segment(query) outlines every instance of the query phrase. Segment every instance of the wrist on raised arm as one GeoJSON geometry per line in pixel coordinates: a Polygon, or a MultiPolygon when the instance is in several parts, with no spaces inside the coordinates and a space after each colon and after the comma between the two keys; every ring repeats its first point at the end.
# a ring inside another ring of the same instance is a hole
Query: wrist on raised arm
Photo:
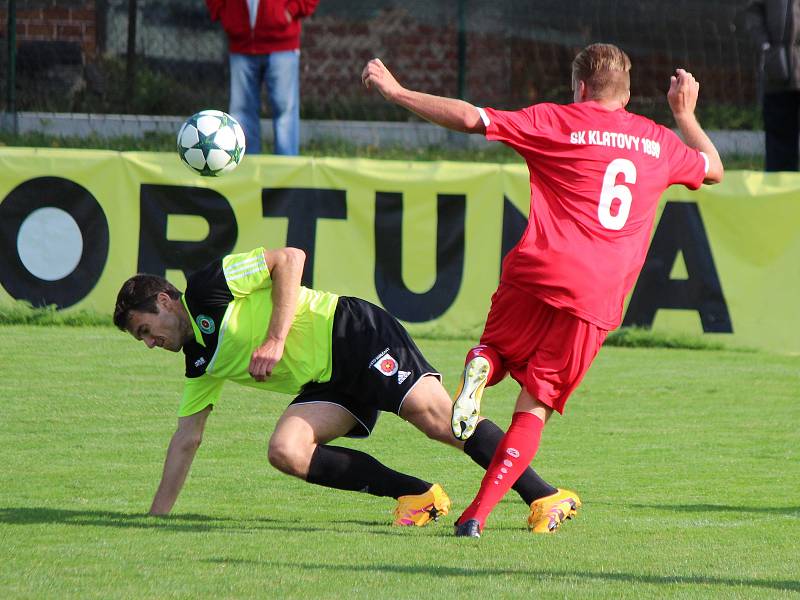
{"type": "Polygon", "coordinates": [[[404,108],[411,110],[415,107],[414,98],[414,92],[399,85],[398,88],[390,92],[387,100],[404,108]]]}
{"type": "Polygon", "coordinates": [[[699,126],[699,123],[694,112],[695,111],[680,111],[682,112],[673,113],[673,116],[679,129],[689,128],[693,128],[699,126]]]}

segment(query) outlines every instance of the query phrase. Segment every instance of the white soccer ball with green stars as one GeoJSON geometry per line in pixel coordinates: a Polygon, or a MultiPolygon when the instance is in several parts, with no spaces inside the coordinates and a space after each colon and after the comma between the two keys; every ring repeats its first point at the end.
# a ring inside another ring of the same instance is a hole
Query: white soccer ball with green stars
{"type": "Polygon", "coordinates": [[[177,133],[177,149],[182,162],[193,171],[203,176],[220,176],[230,172],[238,166],[245,154],[245,137],[241,126],[230,114],[217,110],[203,110],[188,118],[177,133]]]}

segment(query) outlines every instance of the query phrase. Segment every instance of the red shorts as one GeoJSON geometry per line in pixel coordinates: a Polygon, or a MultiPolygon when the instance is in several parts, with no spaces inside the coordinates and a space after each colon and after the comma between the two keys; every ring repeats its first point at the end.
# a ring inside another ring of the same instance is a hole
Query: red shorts
{"type": "Polygon", "coordinates": [[[608,332],[563,310],[555,308],[517,288],[501,284],[493,296],[491,307],[480,343],[495,349],[500,356],[503,368],[535,398],[562,414],[569,396],[579,384],[606,338],[608,332]]]}

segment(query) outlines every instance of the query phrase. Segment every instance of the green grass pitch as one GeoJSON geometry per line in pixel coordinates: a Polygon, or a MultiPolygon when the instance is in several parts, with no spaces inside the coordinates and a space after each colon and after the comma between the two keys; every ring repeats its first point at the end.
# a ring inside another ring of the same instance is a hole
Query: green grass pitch
{"type": "MultiPolygon", "coordinates": [[[[800,592],[800,497],[800,358],[753,352],[604,348],[563,417],[553,416],[534,465],[546,479],[580,492],[585,508],[554,536],[534,536],[525,529],[527,509],[512,491],[496,509],[481,540],[452,538],[452,522],[476,492],[483,472],[462,454],[428,439],[395,416],[383,415],[371,439],[344,443],[371,453],[393,467],[442,484],[455,502],[451,514],[427,528],[411,529],[390,527],[393,500],[314,487],[276,472],[266,462],[266,439],[288,398],[229,385],[207,425],[205,439],[172,517],[144,517],[157,484],[181,389],[182,357],[145,348],[112,328],[0,326],[2,399],[0,426],[0,598],[487,598],[796,597],[800,592]]],[[[420,345],[452,390],[468,341],[420,340],[420,345]]],[[[484,414],[507,426],[516,388],[506,381],[484,395],[484,414]]]]}

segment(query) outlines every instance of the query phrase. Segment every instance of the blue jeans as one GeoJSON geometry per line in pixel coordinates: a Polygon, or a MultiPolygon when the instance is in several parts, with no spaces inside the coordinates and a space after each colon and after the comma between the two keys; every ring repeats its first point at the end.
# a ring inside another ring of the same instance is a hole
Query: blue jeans
{"type": "Polygon", "coordinates": [[[261,104],[260,95],[262,83],[266,84],[273,117],[273,125],[275,144],[275,154],[284,155],[297,155],[299,151],[299,50],[292,50],[259,55],[230,54],[230,114],[239,121],[245,133],[247,153],[261,153],[260,108],[261,104]]]}

